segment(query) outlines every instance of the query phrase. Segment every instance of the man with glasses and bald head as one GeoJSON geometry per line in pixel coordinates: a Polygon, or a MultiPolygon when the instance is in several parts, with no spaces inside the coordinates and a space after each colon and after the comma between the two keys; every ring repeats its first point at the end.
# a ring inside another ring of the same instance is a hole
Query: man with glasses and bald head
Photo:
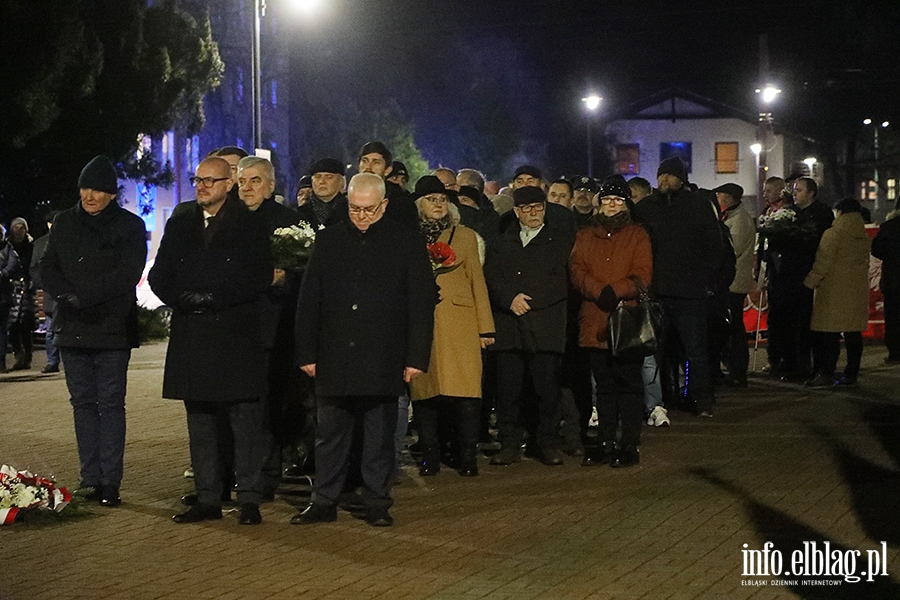
{"type": "Polygon", "coordinates": [[[318,425],[315,449],[316,481],[310,505],[290,521],[296,525],[336,521],[338,500],[347,477],[349,455],[356,423],[362,424],[362,499],[366,507],[366,521],[372,526],[390,526],[394,522],[388,510],[392,504],[390,492],[394,471],[394,434],[397,423],[397,398],[405,393],[405,383],[428,369],[433,333],[435,287],[424,240],[393,219],[384,218],[388,203],[383,178],[370,172],[353,176],[348,187],[348,221],[320,230],[301,288],[296,325],[297,358],[302,370],[315,380],[318,403],[318,425]]]}
{"type": "Polygon", "coordinates": [[[261,300],[272,284],[273,270],[268,225],[263,217],[229,194],[234,185],[229,162],[215,156],[202,161],[190,181],[196,188],[196,202],[187,202],[168,220],[154,265],[148,276],[152,291],[173,310],[163,383],[163,397],[184,400],[197,501],[189,510],[174,517],[176,523],[189,523],[222,518],[223,473],[226,469],[218,450],[226,443],[218,423],[227,422],[234,436],[234,465],[241,524],[260,524],[259,505],[263,499],[261,470],[269,452],[264,439],[264,395],[266,391],[266,364],[261,322],[261,300]]]}

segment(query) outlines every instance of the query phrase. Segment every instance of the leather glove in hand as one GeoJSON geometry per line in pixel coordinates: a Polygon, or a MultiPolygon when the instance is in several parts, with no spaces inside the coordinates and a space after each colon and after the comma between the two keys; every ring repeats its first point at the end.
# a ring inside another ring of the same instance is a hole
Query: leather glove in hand
{"type": "Polygon", "coordinates": [[[184,310],[196,314],[200,314],[212,308],[212,294],[207,292],[185,291],[179,297],[179,305],[184,310]]]}
{"type": "Polygon", "coordinates": [[[602,290],[598,298],[598,306],[605,312],[610,313],[614,311],[618,304],[618,299],[615,292],[611,286],[607,285],[602,290]]]}

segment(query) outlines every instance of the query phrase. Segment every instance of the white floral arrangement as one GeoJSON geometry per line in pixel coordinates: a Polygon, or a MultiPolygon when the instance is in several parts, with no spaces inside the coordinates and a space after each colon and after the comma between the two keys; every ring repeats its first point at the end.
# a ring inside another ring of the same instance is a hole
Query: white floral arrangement
{"type": "Polygon", "coordinates": [[[272,248],[275,267],[280,269],[291,270],[299,270],[305,267],[314,246],[316,235],[316,231],[308,222],[302,221],[296,225],[275,229],[272,238],[272,248]]]}
{"type": "Polygon", "coordinates": [[[0,470],[0,525],[10,525],[26,511],[43,510],[60,512],[71,502],[72,497],[65,487],[57,487],[52,480],[37,476],[27,471],[19,471],[9,465],[1,465],[0,470]]]}
{"type": "Polygon", "coordinates": [[[791,206],[785,206],[777,210],[770,214],[761,215],[759,219],[759,227],[763,229],[777,226],[778,224],[793,223],[796,219],[796,212],[791,206]]]}

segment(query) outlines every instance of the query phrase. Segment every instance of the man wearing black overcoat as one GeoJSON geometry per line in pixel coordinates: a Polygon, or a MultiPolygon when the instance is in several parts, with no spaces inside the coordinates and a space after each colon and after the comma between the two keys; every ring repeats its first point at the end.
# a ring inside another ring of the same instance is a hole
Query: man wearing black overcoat
{"type": "Polygon", "coordinates": [[[526,373],[530,374],[538,404],[537,442],[543,463],[550,465],[563,464],[556,431],[559,397],[559,367],[566,341],[568,282],[568,260],[574,241],[574,226],[571,231],[551,228],[544,220],[549,205],[541,188],[525,186],[514,190],[514,213],[518,218],[517,227],[506,229],[489,250],[485,266],[485,275],[491,300],[497,334],[491,351],[496,352],[498,377],[497,414],[502,450],[491,460],[492,464],[506,465],[521,460],[522,427],[519,422],[526,373]]]}
{"type": "Polygon", "coordinates": [[[394,433],[397,423],[397,398],[405,392],[405,383],[428,368],[432,343],[435,288],[424,240],[397,221],[383,218],[387,202],[383,178],[369,173],[360,173],[351,180],[348,190],[349,221],[320,230],[301,288],[296,324],[298,365],[315,380],[318,403],[318,423],[316,443],[316,478],[311,504],[291,521],[297,525],[337,520],[336,506],[345,482],[355,423],[362,423],[362,480],[367,522],[374,526],[389,526],[394,522],[388,511],[392,503],[390,491],[394,469],[394,433]]]}
{"type": "Polygon", "coordinates": [[[154,265],[148,277],[153,292],[173,310],[163,385],[163,397],[183,400],[186,407],[191,456],[198,502],[188,511],[173,517],[179,523],[221,518],[221,506],[223,467],[217,450],[221,440],[216,421],[222,417],[230,423],[234,436],[234,465],[241,524],[261,523],[258,507],[262,500],[261,470],[268,453],[263,440],[263,404],[260,400],[266,390],[266,365],[260,320],[262,300],[272,281],[273,271],[269,233],[265,220],[247,210],[240,200],[227,196],[233,185],[228,162],[214,156],[201,162],[192,181],[196,188],[197,201],[188,203],[169,219],[154,265]]]}

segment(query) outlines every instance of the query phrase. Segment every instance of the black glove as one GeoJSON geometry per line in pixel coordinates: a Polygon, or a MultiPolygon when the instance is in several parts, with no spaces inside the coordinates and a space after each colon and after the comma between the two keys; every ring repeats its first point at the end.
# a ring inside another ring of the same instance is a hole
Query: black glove
{"type": "Polygon", "coordinates": [[[602,290],[597,301],[600,308],[605,312],[610,313],[614,311],[618,304],[618,299],[611,285],[607,285],[602,290]]]}
{"type": "Polygon", "coordinates": [[[213,299],[211,294],[207,292],[185,291],[179,297],[179,306],[184,311],[196,314],[201,314],[212,308],[213,299]]]}
{"type": "Polygon", "coordinates": [[[73,292],[68,292],[59,295],[56,299],[58,304],[66,306],[73,309],[78,310],[82,308],[81,302],[77,295],[73,292]]]}

